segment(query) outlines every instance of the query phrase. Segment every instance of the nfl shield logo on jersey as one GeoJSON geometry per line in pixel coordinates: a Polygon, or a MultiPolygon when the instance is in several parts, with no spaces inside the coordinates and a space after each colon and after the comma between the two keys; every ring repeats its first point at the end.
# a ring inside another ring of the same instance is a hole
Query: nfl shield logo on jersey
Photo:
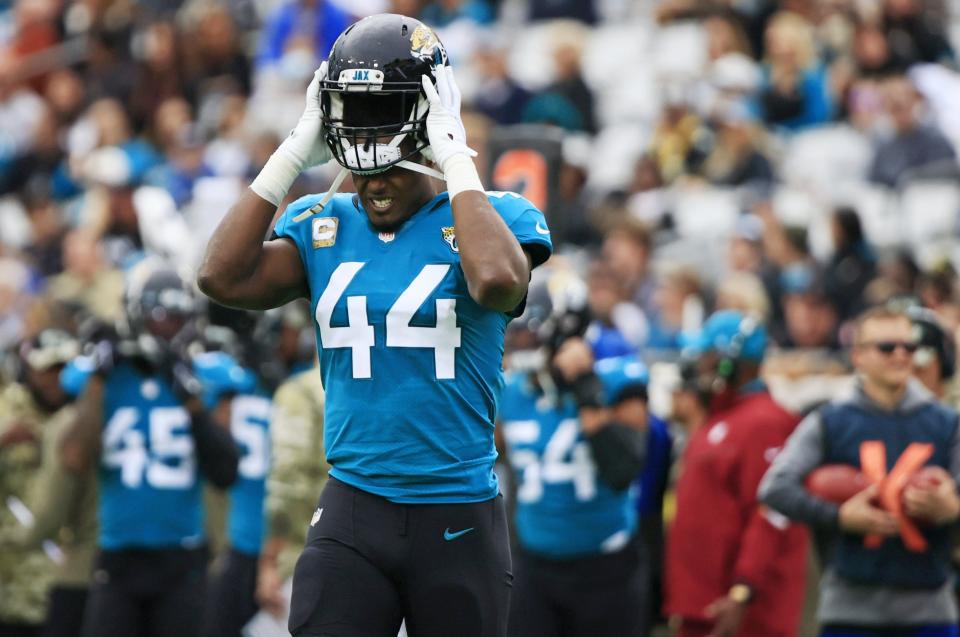
{"type": "Polygon", "coordinates": [[[442,227],[441,230],[443,239],[449,246],[454,253],[458,253],[459,251],[458,243],[454,231],[454,227],[442,227]]]}

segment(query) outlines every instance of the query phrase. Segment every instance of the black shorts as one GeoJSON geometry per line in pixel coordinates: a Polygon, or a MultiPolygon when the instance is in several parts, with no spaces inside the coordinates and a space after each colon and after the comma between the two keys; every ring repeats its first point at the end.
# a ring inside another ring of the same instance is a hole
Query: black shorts
{"type": "Polygon", "coordinates": [[[623,549],[614,553],[563,560],[548,559],[517,550],[516,578],[510,618],[510,637],[629,637],[642,634],[644,629],[645,601],[647,596],[646,571],[638,541],[634,540],[623,549]]]}
{"type": "Polygon", "coordinates": [[[171,548],[167,549],[130,549],[100,552],[85,609],[83,637],[199,637],[205,598],[207,552],[205,548],[192,549],[171,548]]]}
{"type": "Polygon", "coordinates": [[[409,637],[505,637],[512,576],[506,520],[501,496],[480,503],[415,505],[397,504],[330,478],[325,486],[302,554],[295,568],[289,628],[294,637],[395,637],[404,617],[409,637]]]}
{"type": "Polygon", "coordinates": [[[0,622],[0,637],[39,637],[42,629],[41,626],[29,624],[20,624],[0,622]]]}
{"type": "Polygon", "coordinates": [[[88,587],[74,587],[56,586],[51,589],[49,596],[49,607],[47,621],[40,637],[78,637],[83,623],[84,611],[88,595],[88,587]]]}
{"type": "Polygon", "coordinates": [[[241,637],[243,628],[259,609],[255,598],[258,563],[258,557],[241,552],[231,547],[226,550],[215,562],[209,579],[205,620],[203,633],[204,637],[241,637]]]}

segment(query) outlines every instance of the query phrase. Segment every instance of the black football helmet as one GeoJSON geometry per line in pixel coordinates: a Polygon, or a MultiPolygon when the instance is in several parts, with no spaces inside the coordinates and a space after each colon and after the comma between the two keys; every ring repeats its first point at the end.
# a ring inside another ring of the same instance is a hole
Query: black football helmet
{"type": "Polygon", "coordinates": [[[583,280],[567,269],[542,268],[534,271],[522,314],[510,323],[505,337],[509,368],[518,371],[545,371],[549,361],[563,342],[569,338],[584,335],[591,320],[587,299],[587,288],[583,280]]]}
{"type": "Polygon", "coordinates": [[[174,268],[167,264],[149,259],[134,266],[128,274],[124,297],[126,322],[122,327],[122,338],[137,342],[137,353],[153,361],[163,352],[173,349],[185,348],[188,340],[192,337],[187,327],[191,325],[198,311],[197,299],[174,268]]]}
{"type": "Polygon", "coordinates": [[[257,315],[250,311],[227,307],[211,301],[207,303],[206,315],[199,328],[200,338],[197,343],[204,352],[218,351],[226,353],[243,366],[249,367],[257,360],[260,347],[251,339],[257,322],[257,315]]]}
{"type": "Polygon", "coordinates": [[[379,14],[362,19],[347,28],[336,40],[328,57],[327,76],[321,82],[321,108],[327,143],[338,163],[349,171],[364,174],[381,172],[408,160],[429,145],[425,122],[429,105],[422,88],[421,78],[426,75],[435,81],[434,68],[447,64],[446,51],[433,30],[418,20],[397,14],[379,14]]]}

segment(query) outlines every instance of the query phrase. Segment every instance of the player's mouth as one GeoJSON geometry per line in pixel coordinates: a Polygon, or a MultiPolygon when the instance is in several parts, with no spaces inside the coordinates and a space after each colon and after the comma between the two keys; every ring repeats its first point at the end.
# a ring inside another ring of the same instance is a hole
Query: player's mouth
{"type": "Polygon", "coordinates": [[[393,197],[368,197],[368,202],[373,209],[379,212],[386,212],[393,205],[394,199],[393,197]]]}

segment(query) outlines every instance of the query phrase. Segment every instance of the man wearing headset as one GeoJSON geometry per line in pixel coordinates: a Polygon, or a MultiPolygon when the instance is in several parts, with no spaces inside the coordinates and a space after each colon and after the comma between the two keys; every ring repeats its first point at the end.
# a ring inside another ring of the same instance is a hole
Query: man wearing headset
{"type": "Polygon", "coordinates": [[[913,374],[939,401],[949,400],[948,389],[956,370],[956,353],[954,340],[933,311],[923,307],[914,306],[906,310],[908,316],[911,320],[918,347],[912,358],[913,366],[913,374]]]}
{"type": "Polygon", "coordinates": [[[713,314],[689,345],[697,360],[696,382],[709,401],[709,416],[704,424],[692,430],[682,458],[681,473],[676,487],[677,513],[667,540],[665,614],[679,622],[679,637],[723,637],[742,636],[789,637],[797,633],[804,596],[808,539],[805,529],[760,506],[756,496],[758,484],[773,459],[799,420],[774,401],[759,375],[767,340],[765,328],[751,317],[727,309],[713,314]]]}

